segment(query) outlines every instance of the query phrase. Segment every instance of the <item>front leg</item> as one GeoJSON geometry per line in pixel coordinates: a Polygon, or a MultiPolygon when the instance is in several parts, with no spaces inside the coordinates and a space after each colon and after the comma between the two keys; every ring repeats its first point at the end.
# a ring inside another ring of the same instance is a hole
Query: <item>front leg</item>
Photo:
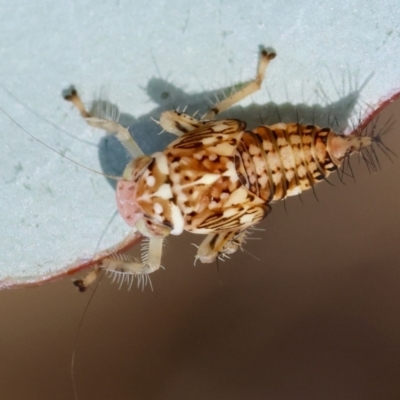
{"type": "Polygon", "coordinates": [[[121,143],[128,151],[132,156],[134,158],[144,154],[136,142],[129,133],[128,129],[119,124],[115,120],[107,119],[97,118],[90,114],[85,107],[80,97],[75,89],[73,89],[70,94],[64,96],[65,100],[72,102],[75,107],[77,108],[81,115],[86,121],[90,126],[104,130],[109,133],[115,135],[121,143]]]}
{"type": "Polygon", "coordinates": [[[148,244],[141,258],[142,258],[141,262],[137,260],[130,254],[116,252],[106,257],[98,262],[98,266],[89,273],[85,278],[74,280],[74,285],[78,287],[79,291],[83,292],[95,281],[101,270],[124,274],[129,277],[128,281],[132,282],[135,277],[139,279],[157,270],[161,267],[162,250],[164,237],[151,237],[148,244]]]}

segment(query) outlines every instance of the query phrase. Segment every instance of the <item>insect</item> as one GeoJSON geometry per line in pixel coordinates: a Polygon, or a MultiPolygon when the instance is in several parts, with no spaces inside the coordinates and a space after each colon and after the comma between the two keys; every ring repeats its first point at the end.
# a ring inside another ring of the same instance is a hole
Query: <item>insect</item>
{"type": "Polygon", "coordinates": [[[145,156],[126,128],[112,120],[95,118],[86,110],[77,92],[73,92],[65,98],[76,106],[89,125],[114,134],[131,155],[142,154],[128,163],[122,177],[118,180],[116,192],[117,207],[125,222],[132,227],[132,232],[139,233],[148,239],[148,245],[143,249],[141,262],[117,251],[102,259],[97,268],[86,277],[74,282],[82,292],[96,277],[100,269],[128,274],[132,277],[144,277],[161,268],[163,243],[168,235],[179,235],[184,231],[207,235],[199,247],[195,258],[204,263],[209,263],[234,253],[243,245],[250,228],[259,223],[271,210],[270,204],[310,189],[335,171],[355,152],[360,152],[370,166],[376,156],[372,145],[384,147],[379,133],[362,134],[359,129],[349,135],[337,134],[332,129],[298,123],[279,123],[268,126],[263,125],[251,130],[246,129],[245,122],[235,119],[215,120],[217,115],[258,90],[263,82],[268,64],[275,58],[275,53],[261,50],[256,78],[241,89],[217,104],[199,119],[177,111],[164,111],[157,123],[165,130],[179,137],[163,151],[145,156]]]}

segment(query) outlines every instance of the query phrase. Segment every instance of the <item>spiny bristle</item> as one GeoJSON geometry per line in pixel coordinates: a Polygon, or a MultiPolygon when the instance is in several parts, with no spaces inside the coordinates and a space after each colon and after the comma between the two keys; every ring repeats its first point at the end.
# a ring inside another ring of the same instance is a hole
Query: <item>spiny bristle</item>
{"type": "Polygon", "coordinates": [[[120,112],[118,106],[112,103],[108,100],[106,100],[106,97],[102,91],[98,97],[98,99],[94,100],[91,105],[90,110],[90,115],[97,118],[102,119],[111,120],[118,123],[120,116],[120,112]]]}
{"type": "Polygon", "coordinates": [[[392,162],[394,162],[391,157],[392,156],[398,157],[390,148],[386,146],[382,140],[382,137],[392,130],[395,121],[392,115],[385,123],[382,127],[378,128],[379,116],[370,124],[365,129],[360,132],[360,135],[365,136],[371,137],[372,142],[370,147],[361,150],[361,155],[369,170],[374,172],[381,168],[380,164],[379,159],[375,150],[375,146],[384,153],[387,158],[392,162]]]}
{"type": "Polygon", "coordinates": [[[122,253],[114,253],[109,256],[110,259],[114,259],[119,261],[128,262],[139,262],[139,260],[135,257],[130,254],[122,253]]]}
{"type": "Polygon", "coordinates": [[[341,167],[338,171],[340,180],[345,175],[352,177],[354,180],[354,177],[350,162],[350,157],[353,153],[357,152],[366,165],[370,172],[376,172],[381,169],[379,159],[376,151],[376,147],[385,154],[388,159],[393,162],[391,156],[398,156],[382,142],[382,137],[390,131],[395,121],[392,116],[383,126],[378,128],[379,117],[365,127],[361,125],[359,128],[355,128],[351,134],[346,136],[342,135],[335,135],[332,142],[333,146],[332,156],[341,162],[341,167]],[[345,172],[347,168],[350,173],[345,172]]]}
{"type": "Polygon", "coordinates": [[[141,243],[141,259],[143,264],[147,264],[149,256],[149,251],[150,239],[148,238],[144,238],[141,243]]]}
{"type": "Polygon", "coordinates": [[[148,283],[151,288],[153,292],[153,288],[150,276],[147,274],[137,274],[129,272],[114,270],[105,270],[108,277],[112,278],[111,284],[115,282],[119,285],[120,290],[124,283],[127,283],[128,286],[128,290],[130,290],[136,278],[138,289],[141,285],[142,291],[148,283]]]}
{"type": "MultiPolygon", "coordinates": [[[[378,130],[377,127],[379,117],[375,119],[374,123],[371,124],[371,128],[368,133],[372,138],[373,144],[376,144],[379,149],[384,153],[391,162],[393,162],[390,155],[397,157],[397,154],[393,152],[390,148],[385,145],[382,140],[382,137],[392,130],[392,128],[396,121],[394,119],[392,115],[385,123],[383,127],[378,130]]],[[[372,148],[373,150],[373,145],[372,148]]]]}
{"type": "Polygon", "coordinates": [[[152,283],[148,274],[142,267],[143,265],[137,258],[130,254],[124,253],[116,253],[107,257],[108,262],[104,266],[107,275],[112,278],[112,283],[117,282],[120,289],[124,283],[128,284],[129,289],[131,288],[135,279],[137,280],[137,287],[141,286],[143,290],[148,283],[153,291],[152,283]],[[134,271],[136,267],[137,272],[134,271]]]}

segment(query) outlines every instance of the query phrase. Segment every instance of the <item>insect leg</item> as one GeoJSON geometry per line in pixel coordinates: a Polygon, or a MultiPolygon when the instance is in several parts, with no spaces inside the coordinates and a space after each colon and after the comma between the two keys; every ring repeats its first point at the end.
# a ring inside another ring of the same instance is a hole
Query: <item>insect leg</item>
{"type": "Polygon", "coordinates": [[[270,60],[271,60],[276,56],[275,53],[268,53],[267,51],[263,50],[261,54],[256,78],[239,91],[218,103],[199,120],[189,115],[174,110],[163,112],[158,123],[166,131],[181,137],[184,134],[200,127],[210,120],[214,119],[217,114],[229,108],[236,103],[260,89],[263,80],[265,76],[265,72],[270,60]]]}
{"type": "Polygon", "coordinates": [[[213,262],[216,258],[220,258],[232,254],[237,251],[241,247],[244,242],[245,238],[247,234],[247,230],[240,231],[229,231],[218,233],[208,234],[199,247],[197,254],[196,259],[198,259],[203,263],[209,263],[213,262]]]}
{"type": "Polygon", "coordinates": [[[277,55],[274,53],[269,53],[265,50],[262,50],[260,56],[260,61],[259,61],[257,74],[255,79],[247,84],[242,89],[228,97],[222,101],[218,103],[207,112],[202,118],[202,120],[210,120],[214,119],[217,114],[226,110],[241,100],[259,90],[264,79],[266,69],[269,63],[277,55]]]}
{"type": "Polygon", "coordinates": [[[154,237],[150,238],[147,250],[142,256],[142,262],[138,262],[130,254],[116,253],[111,255],[103,260],[101,267],[107,270],[114,270],[116,271],[130,273],[134,275],[142,275],[149,274],[157,270],[161,267],[162,249],[164,237],[154,237]]]}
{"type": "Polygon", "coordinates": [[[63,97],[68,101],[72,102],[89,125],[106,131],[111,134],[115,135],[120,142],[128,151],[134,158],[144,154],[136,142],[129,133],[128,129],[119,124],[113,120],[96,118],[91,115],[86,109],[80,97],[74,88],[70,94],[63,97]]]}
{"type": "Polygon", "coordinates": [[[84,119],[91,117],[91,115],[87,110],[84,105],[80,97],[75,88],[72,88],[71,93],[64,96],[64,99],[71,102],[77,108],[81,115],[84,119]]]}
{"type": "Polygon", "coordinates": [[[132,156],[134,158],[144,154],[144,153],[136,142],[129,133],[128,129],[117,123],[115,121],[90,117],[85,119],[88,124],[96,128],[104,130],[109,133],[115,135],[121,143],[132,156]]]}
{"type": "Polygon", "coordinates": [[[208,121],[202,121],[195,118],[187,114],[179,112],[174,110],[169,110],[171,111],[166,111],[161,114],[160,119],[157,123],[162,126],[163,130],[164,130],[177,136],[181,136],[186,133],[198,128],[205,124],[208,121]]]}
{"type": "Polygon", "coordinates": [[[227,256],[234,253],[239,249],[242,248],[243,245],[246,241],[246,237],[248,237],[249,233],[249,229],[245,229],[245,230],[237,232],[235,232],[235,234],[228,243],[226,243],[221,254],[221,256],[227,256]]]}
{"type": "MultiPolygon", "coordinates": [[[[223,257],[231,254],[238,250],[244,242],[248,232],[247,229],[252,227],[260,222],[270,212],[271,208],[267,203],[261,204],[246,204],[243,202],[235,208],[226,215],[222,212],[220,217],[212,219],[212,225],[216,232],[208,234],[199,247],[197,254],[196,259],[200,259],[201,263],[211,263],[218,257],[223,257]]],[[[203,222],[202,226],[207,227],[207,223],[203,222]]]]}
{"type": "Polygon", "coordinates": [[[101,270],[101,269],[129,274],[139,278],[149,274],[157,270],[161,267],[162,249],[164,237],[151,237],[146,250],[142,256],[142,263],[129,254],[116,252],[106,257],[98,262],[98,266],[82,279],[73,280],[74,285],[78,287],[79,291],[84,292],[96,279],[101,270]]]}
{"type": "Polygon", "coordinates": [[[100,272],[100,268],[96,267],[90,272],[82,279],[77,279],[73,281],[73,284],[78,288],[80,292],[84,292],[87,288],[89,286],[96,280],[100,272]]]}

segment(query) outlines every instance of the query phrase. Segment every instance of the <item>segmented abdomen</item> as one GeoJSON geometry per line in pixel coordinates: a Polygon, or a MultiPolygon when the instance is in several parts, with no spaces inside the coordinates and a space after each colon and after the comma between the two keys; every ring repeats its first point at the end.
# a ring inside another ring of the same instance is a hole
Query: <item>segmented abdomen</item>
{"type": "Polygon", "coordinates": [[[267,202],[278,200],[290,196],[296,195],[307,189],[323,179],[338,168],[328,152],[328,138],[335,133],[328,128],[320,128],[314,125],[303,125],[295,123],[279,123],[271,126],[260,126],[252,131],[245,131],[238,146],[235,158],[236,168],[242,183],[252,192],[267,202]]]}

